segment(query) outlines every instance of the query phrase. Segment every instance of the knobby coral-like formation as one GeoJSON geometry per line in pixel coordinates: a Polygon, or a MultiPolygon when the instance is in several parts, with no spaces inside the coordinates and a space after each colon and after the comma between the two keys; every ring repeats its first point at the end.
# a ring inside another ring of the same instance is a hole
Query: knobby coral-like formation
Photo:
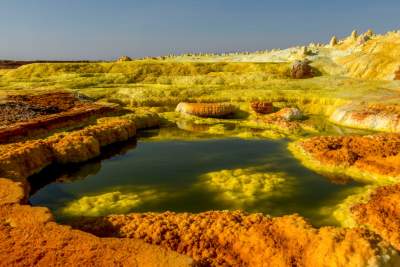
{"type": "Polygon", "coordinates": [[[217,171],[205,174],[202,178],[202,182],[211,189],[214,190],[221,191],[221,193],[224,198],[238,202],[250,202],[255,200],[257,196],[261,196],[268,193],[271,194],[281,189],[282,184],[286,182],[285,175],[277,173],[263,173],[251,168],[246,169],[238,169],[217,171]]]}
{"type": "Polygon", "coordinates": [[[400,134],[377,134],[379,135],[361,136],[314,137],[297,143],[303,150],[317,160],[325,164],[332,166],[355,167],[363,171],[393,177],[400,177],[400,134]]]}
{"type": "Polygon", "coordinates": [[[391,249],[376,235],[364,229],[343,229],[328,227],[317,229],[313,228],[300,217],[296,215],[274,218],[270,218],[260,214],[248,214],[241,212],[208,212],[197,214],[167,212],[159,214],[154,213],[122,215],[113,215],[100,218],[80,220],[73,225],[83,230],[105,237],[125,237],[133,239],[139,238],[151,244],[156,244],[190,256],[202,263],[213,266],[319,266],[395,266],[399,259],[395,251],[391,249]]]}
{"type": "Polygon", "coordinates": [[[359,224],[366,225],[391,243],[396,248],[400,251],[400,184],[396,184],[398,185],[381,187],[372,193],[369,201],[356,205],[351,208],[351,211],[356,220],[359,224]]]}

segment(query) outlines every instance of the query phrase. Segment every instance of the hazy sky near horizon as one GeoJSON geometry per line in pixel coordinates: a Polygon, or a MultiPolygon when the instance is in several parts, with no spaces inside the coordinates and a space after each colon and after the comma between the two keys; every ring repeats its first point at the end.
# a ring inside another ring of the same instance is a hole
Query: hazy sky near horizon
{"type": "Polygon", "coordinates": [[[76,59],[114,59],[121,55],[128,55],[134,57],[163,55],[171,53],[204,52],[252,51],[261,49],[282,48],[313,42],[328,42],[333,34],[343,37],[349,34],[355,28],[361,32],[371,28],[378,33],[400,29],[400,0],[337,0],[333,1],[317,0],[144,0],[0,0],[0,58],[24,60],[33,59],[71,60],[76,59]]]}

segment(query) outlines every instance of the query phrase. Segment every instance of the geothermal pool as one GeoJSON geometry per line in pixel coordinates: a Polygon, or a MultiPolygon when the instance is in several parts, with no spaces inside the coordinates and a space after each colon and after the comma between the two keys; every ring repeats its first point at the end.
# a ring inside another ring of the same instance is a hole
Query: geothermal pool
{"type": "Polygon", "coordinates": [[[315,173],[302,166],[287,149],[288,142],[284,140],[269,140],[222,138],[183,140],[165,140],[159,141],[144,137],[138,140],[112,146],[106,149],[101,157],[82,164],[63,166],[51,166],[31,178],[32,190],[30,201],[32,205],[49,207],[55,215],[58,221],[63,222],[82,216],[98,216],[110,214],[138,212],[160,212],[169,211],[194,213],[211,210],[244,210],[250,212],[259,212],[275,216],[296,213],[306,217],[316,226],[337,224],[332,214],[338,204],[363,185],[338,178],[325,177],[315,173]]]}

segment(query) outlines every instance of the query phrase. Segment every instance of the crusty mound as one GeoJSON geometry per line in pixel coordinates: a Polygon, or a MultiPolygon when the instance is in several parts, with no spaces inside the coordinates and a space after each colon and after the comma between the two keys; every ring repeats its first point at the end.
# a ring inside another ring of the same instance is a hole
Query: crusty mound
{"type": "Polygon", "coordinates": [[[300,142],[301,147],[314,158],[326,164],[343,166],[347,167],[354,166],[369,172],[397,177],[400,175],[400,134],[377,134],[379,135],[361,136],[337,136],[333,137],[329,136],[314,137],[300,142]]]}
{"type": "Polygon", "coordinates": [[[231,114],[235,112],[235,107],[232,105],[228,103],[186,103],[182,102],[181,104],[180,102],[176,108],[177,113],[178,112],[193,115],[201,117],[223,117],[231,114]]]}
{"type": "Polygon", "coordinates": [[[358,223],[367,225],[387,240],[390,241],[393,246],[400,250],[400,184],[392,186],[379,187],[371,196],[370,200],[366,203],[357,205],[352,207],[351,211],[358,223]]]}
{"type": "Polygon", "coordinates": [[[383,266],[393,264],[398,254],[391,249],[378,236],[367,230],[359,228],[351,229],[342,229],[330,227],[315,229],[298,215],[270,218],[260,214],[248,214],[241,212],[221,212],[216,211],[197,214],[165,212],[160,214],[152,213],[121,215],[114,215],[98,218],[78,219],[74,226],[102,237],[125,237],[135,239],[142,239],[148,243],[160,245],[191,257],[207,265],[216,266],[363,266],[383,266]]]}

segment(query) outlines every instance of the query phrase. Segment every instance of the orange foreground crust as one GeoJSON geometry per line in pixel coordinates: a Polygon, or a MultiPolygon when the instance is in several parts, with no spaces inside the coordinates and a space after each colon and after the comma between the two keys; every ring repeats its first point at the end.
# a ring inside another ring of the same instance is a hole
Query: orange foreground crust
{"type": "Polygon", "coordinates": [[[361,204],[354,206],[351,210],[358,223],[366,225],[371,228],[377,233],[378,233],[400,251],[400,184],[397,185],[381,187],[376,190],[371,196],[370,200],[365,204],[361,204]]]}
{"type": "Polygon", "coordinates": [[[270,218],[266,217],[261,214],[248,214],[241,212],[208,212],[197,214],[167,212],[162,214],[152,213],[108,216],[101,218],[81,219],[75,222],[74,226],[99,236],[108,237],[126,237],[134,239],[141,239],[151,244],[156,244],[190,256],[203,263],[213,266],[352,266],[367,266],[369,261],[376,256],[377,251],[375,246],[379,243],[381,239],[367,230],[359,228],[351,229],[342,229],[330,227],[325,227],[318,230],[314,228],[298,215],[270,218]]]}
{"type": "MultiPolygon", "coordinates": [[[[192,266],[193,262],[189,257],[183,256],[156,246],[149,245],[139,240],[99,238],[84,232],[73,230],[69,227],[59,225],[54,222],[51,214],[47,208],[35,208],[18,204],[1,204],[6,201],[0,199],[0,266],[172,266],[192,266]]],[[[3,190],[6,180],[0,179],[0,185],[3,190]]],[[[12,182],[8,180],[8,188],[13,188],[12,182]]]]}
{"type": "Polygon", "coordinates": [[[300,144],[304,150],[312,155],[316,159],[326,164],[343,166],[347,167],[354,166],[366,171],[379,174],[394,176],[400,175],[400,134],[380,134],[369,136],[351,136],[329,137],[327,136],[311,138],[303,141],[300,144]]]}

